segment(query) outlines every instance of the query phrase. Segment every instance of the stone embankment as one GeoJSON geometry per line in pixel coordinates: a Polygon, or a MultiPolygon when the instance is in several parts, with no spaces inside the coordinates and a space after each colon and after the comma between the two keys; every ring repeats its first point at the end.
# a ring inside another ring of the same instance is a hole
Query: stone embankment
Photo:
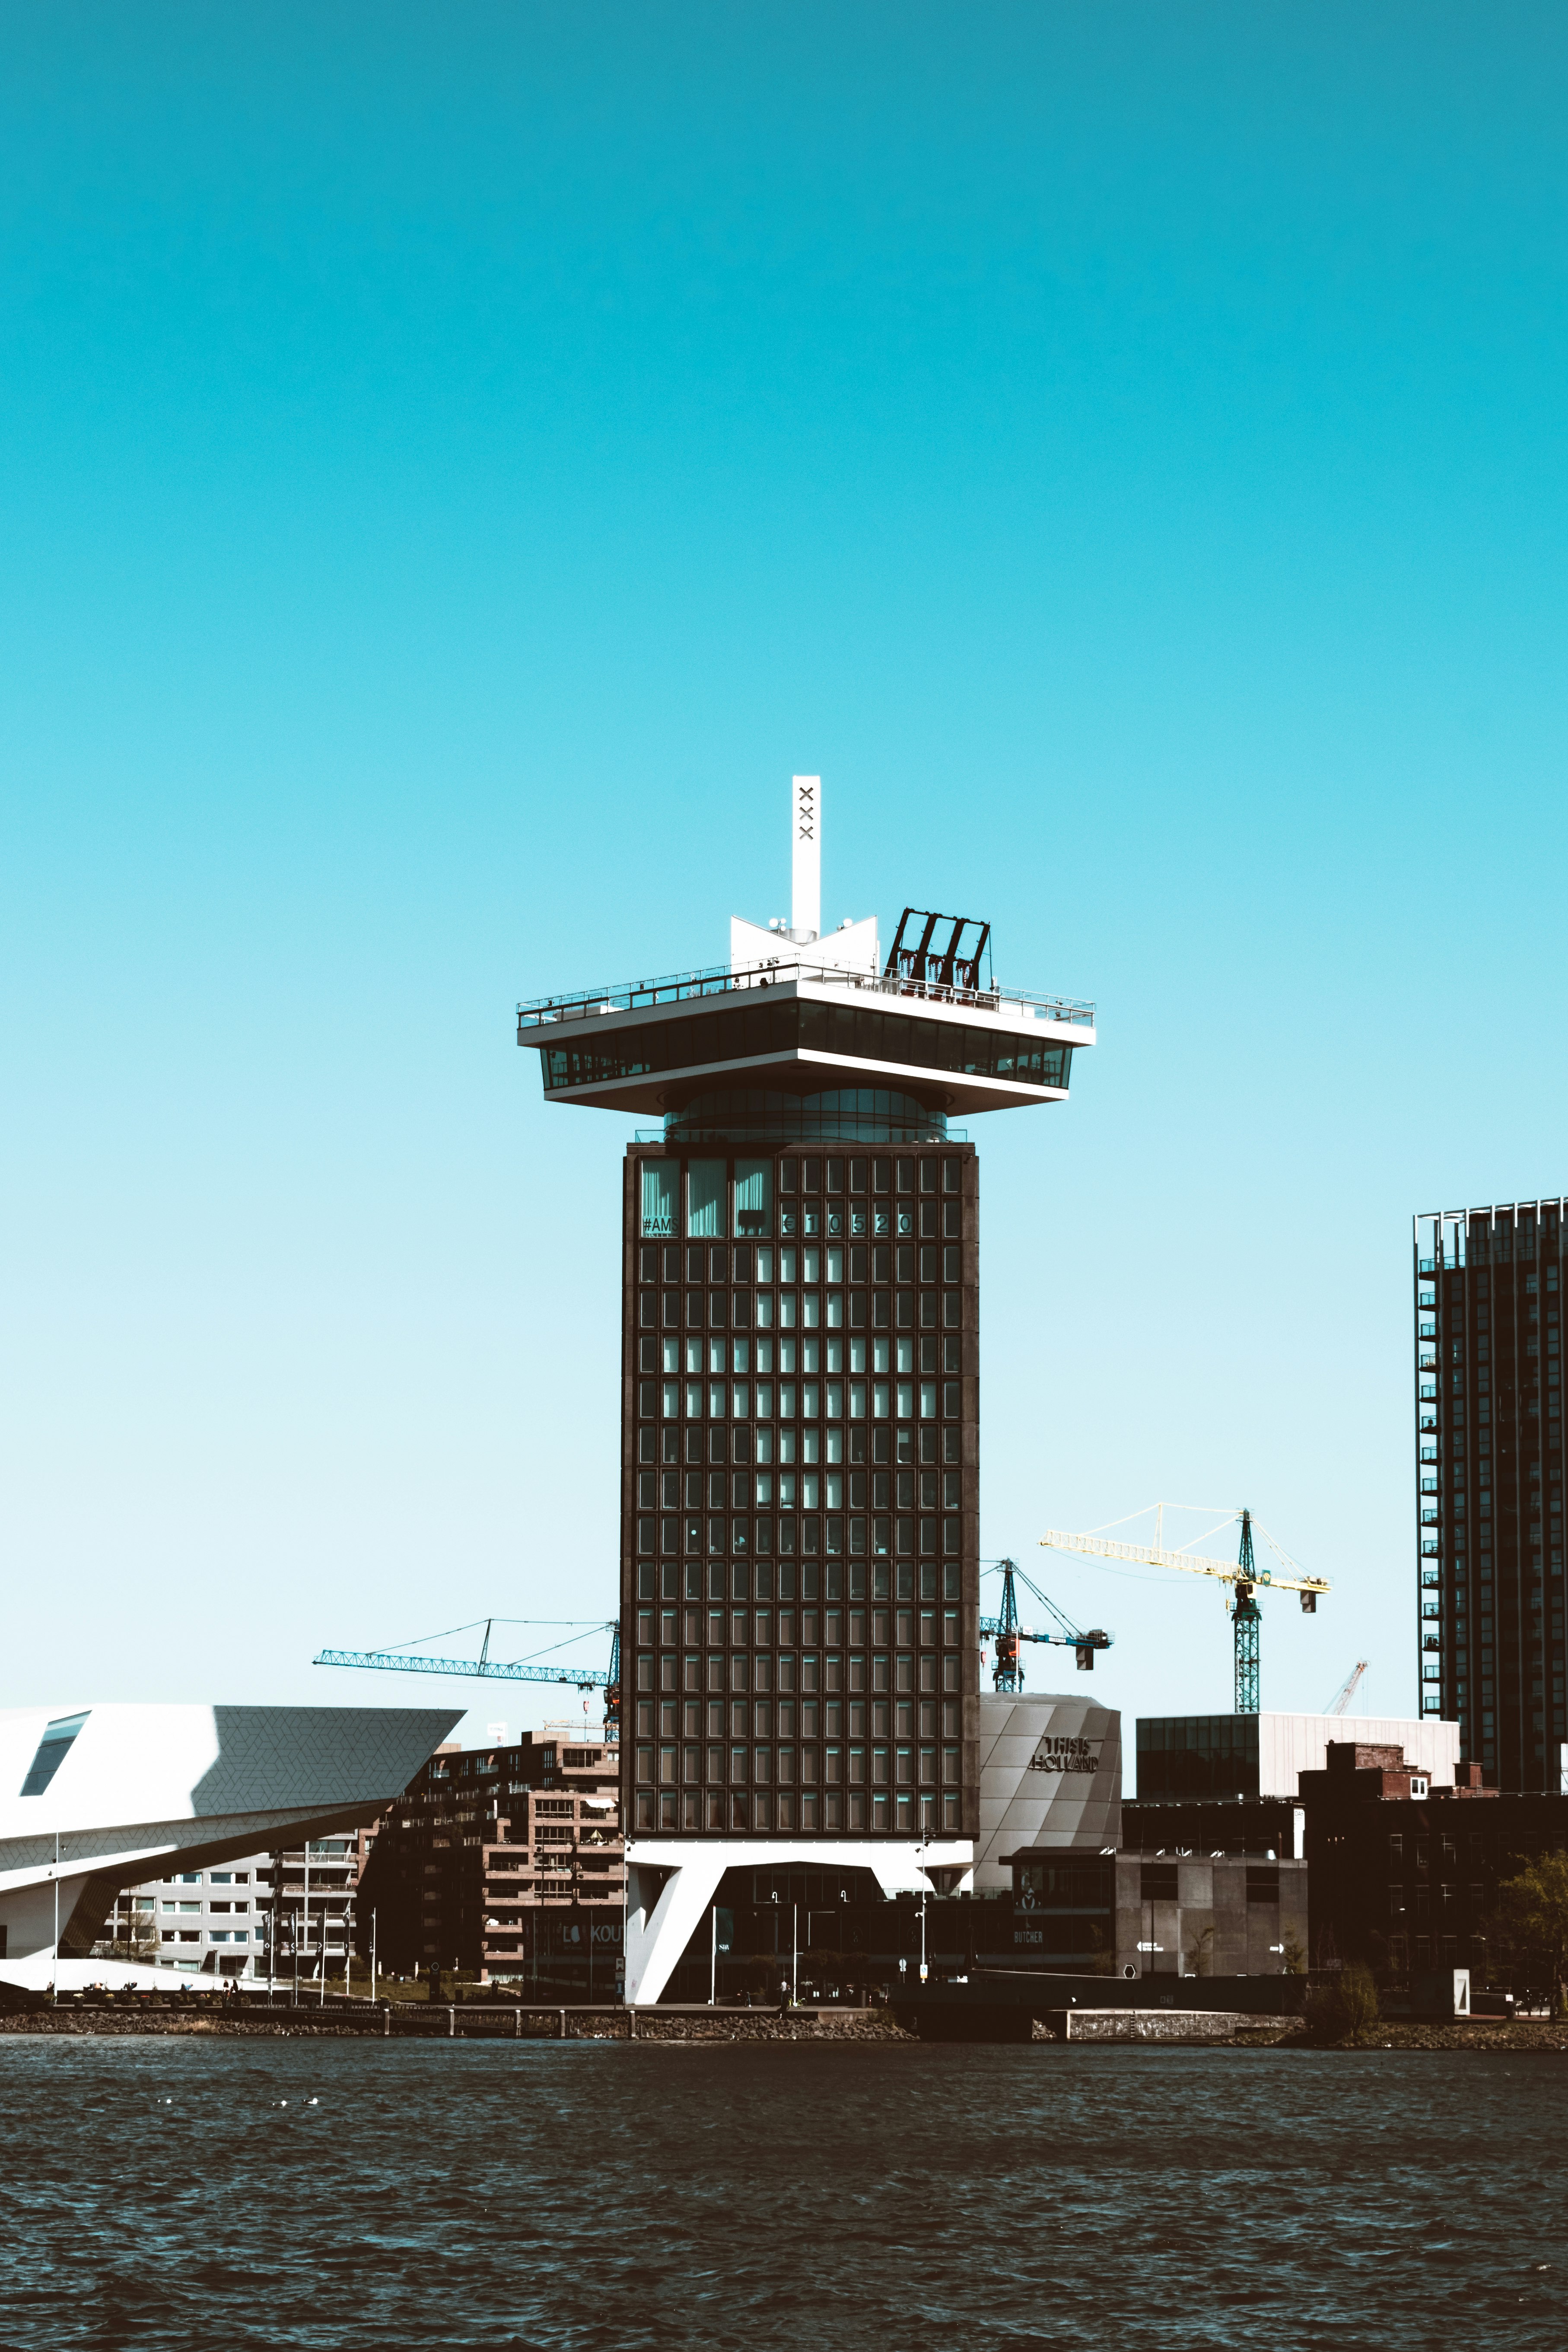
{"type": "Polygon", "coordinates": [[[523,2008],[494,2003],[354,2005],[315,2009],[314,2004],[235,2007],[204,2000],[184,2003],[138,2001],[28,2006],[0,2014],[0,2034],[78,2037],[190,2036],[241,2038],[667,2041],[715,2042],[901,2042],[912,2039],[886,2010],[814,2011],[705,2010],[629,2013],[623,2009],[523,2008]]]}
{"type": "MultiPolygon", "coordinates": [[[[436,2008],[395,2003],[390,2021],[363,2003],[364,2015],[290,2007],[238,2009],[205,2002],[186,2004],[138,2002],[30,2007],[0,2013],[0,2035],[71,2038],[153,2036],[220,2038],[581,2040],[718,2044],[779,2042],[911,2044],[917,2038],[889,2010],[799,2011],[709,2010],[640,2011],[634,2027],[625,2010],[523,2010],[482,2003],[436,2008]]],[[[1227,2012],[1125,2010],[1068,2012],[1054,2012],[1017,2037],[1076,2047],[1184,2046],[1191,2048],[1327,2050],[1339,2046],[1316,2038],[1301,2019],[1227,2012]]],[[[1387,2020],[1370,2031],[1363,2049],[1568,2055],[1568,2024],[1530,2019],[1426,2024],[1387,2020]]]]}

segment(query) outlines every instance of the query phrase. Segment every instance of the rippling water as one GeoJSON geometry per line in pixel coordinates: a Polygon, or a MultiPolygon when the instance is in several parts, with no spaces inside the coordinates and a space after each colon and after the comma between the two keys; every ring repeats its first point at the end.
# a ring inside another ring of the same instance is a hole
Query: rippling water
{"type": "Polygon", "coordinates": [[[391,2347],[1533,2347],[1568,2345],[1568,2232],[1562,2164],[1568,2066],[1556,2057],[932,2047],[305,2043],[142,2041],[0,2044],[5,2105],[0,2341],[11,2352],[130,2345],[362,2352],[391,2347]]]}

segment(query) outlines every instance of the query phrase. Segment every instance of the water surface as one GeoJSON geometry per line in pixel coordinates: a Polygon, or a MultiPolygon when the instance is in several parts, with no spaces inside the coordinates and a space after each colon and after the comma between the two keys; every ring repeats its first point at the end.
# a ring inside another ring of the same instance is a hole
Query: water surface
{"type": "Polygon", "coordinates": [[[64,2041],[0,2042],[5,2134],[0,2180],[0,2341],[9,2352],[150,2344],[209,2352],[385,2352],[385,2347],[1118,2347],[1118,2352],[1206,2352],[1206,2347],[1552,2347],[1568,2346],[1568,2231],[1563,2168],[1568,2063],[1552,2056],[933,2047],[64,2041]]]}

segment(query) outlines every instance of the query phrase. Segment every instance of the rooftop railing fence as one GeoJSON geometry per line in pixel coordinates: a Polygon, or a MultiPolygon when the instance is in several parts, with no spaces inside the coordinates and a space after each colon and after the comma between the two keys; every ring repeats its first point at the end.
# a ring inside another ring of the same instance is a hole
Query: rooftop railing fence
{"type": "Polygon", "coordinates": [[[911,980],[903,976],[853,971],[795,958],[771,965],[733,970],[724,966],[564,993],[519,1003],[517,1010],[519,1042],[524,1042],[524,1032],[563,1022],[715,996],[785,982],[804,981],[889,998],[915,999],[991,1013],[1009,1005],[1026,1006],[1047,1019],[1076,1026],[1094,1026],[1094,1003],[1063,997],[1047,997],[994,985],[982,990],[911,980]]]}

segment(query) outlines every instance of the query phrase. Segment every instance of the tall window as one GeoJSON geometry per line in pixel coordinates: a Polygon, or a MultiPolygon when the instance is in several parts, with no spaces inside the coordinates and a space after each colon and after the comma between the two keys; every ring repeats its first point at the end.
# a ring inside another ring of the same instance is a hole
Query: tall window
{"type": "Polygon", "coordinates": [[[679,1163],[672,1161],[644,1161],[641,1166],[641,1232],[643,1238],[674,1238],[676,1234],[676,1190],[679,1174],[679,1163]]]}
{"type": "Polygon", "coordinates": [[[735,1163],[735,1232],[738,1237],[762,1237],[771,1234],[772,1161],[756,1159],[738,1159],[735,1163]]]}
{"type": "Polygon", "coordinates": [[[693,1160],[688,1163],[688,1234],[693,1238],[722,1238],[726,1233],[725,1210],[726,1162],[721,1160],[693,1160]]]}

